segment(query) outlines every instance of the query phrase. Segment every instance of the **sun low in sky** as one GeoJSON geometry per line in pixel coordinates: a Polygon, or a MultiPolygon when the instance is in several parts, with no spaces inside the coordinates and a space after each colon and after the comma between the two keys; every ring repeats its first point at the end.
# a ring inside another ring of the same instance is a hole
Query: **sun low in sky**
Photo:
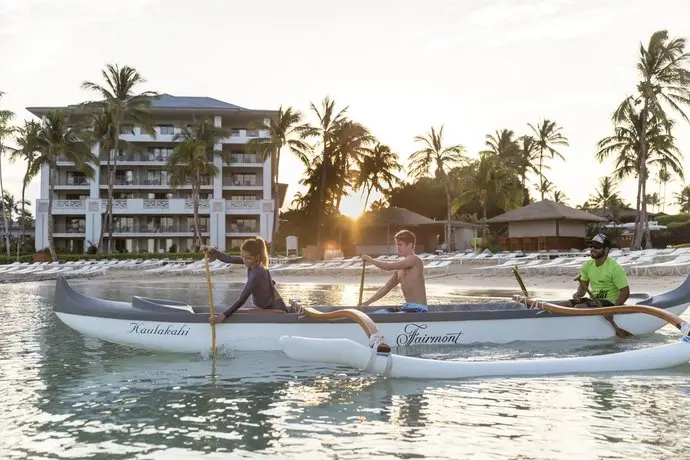
{"type": "MultiPolygon", "coordinates": [[[[68,105],[90,97],[80,87],[82,80],[98,80],[100,70],[108,63],[134,66],[149,82],[144,88],[179,96],[208,96],[252,109],[277,109],[280,104],[308,112],[309,102],[319,103],[327,94],[341,107],[349,106],[349,117],[366,125],[378,139],[399,154],[404,163],[415,149],[414,136],[445,123],[445,142],[464,145],[471,157],[483,148],[485,135],[507,127],[520,136],[543,118],[557,121],[571,145],[562,149],[566,162],[555,162],[547,176],[567,197],[570,205],[581,204],[596,187],[599,177],[612,171],[611,163],[597,164],[594,159],[597,141],[613,132],[610,118],[615,107],[635,89],[638,48],[655,30],[666,29],[672,37],[690,35],[687,25],[688,2],[677,0],[641,1],[619,0],[530,0],[408,1],[394,0],[333,2],[305,1],[222,2],[218,1],[140,0],[101,1],[85,0],[0,0],[0,90],[6,92],[2,106],[17,113],[17,123],[32,117],[24,107],[68,105]]],[[[280,180],[289,183],[287,204],[297,190],[303,168],[297,161],[284,154],[280,180]]],[[[3,175],[8,191],[19,196],[23,167],[3,161],[3,175]]],[[[690,126],[679,121],[675,136],[690,172],[690,126]]],[[[356,193],[343,201],[341,212],[354,217],[362,213],[362,197],[356,193]]],[[[636,184],[630,179],[621,188],[626,201],[634,204],[636,184]]],[[[26,193],[32,203],[38,196],[38,178],[26,193]]],[[[669,186],[668,197],[683,186],[678,180],[669,186]]]]}

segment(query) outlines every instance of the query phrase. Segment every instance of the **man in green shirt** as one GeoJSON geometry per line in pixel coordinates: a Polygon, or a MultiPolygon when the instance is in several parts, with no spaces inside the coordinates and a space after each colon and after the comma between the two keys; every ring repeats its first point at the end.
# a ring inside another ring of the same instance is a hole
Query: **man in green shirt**
{"type": "Polygon", "coordinates": [[[607,258],[612,244],[605,234],[597,234],[589,243],[591,260],[584,262],[580,270],[580,285],[570,302],[571,306],[584,307],[592,307],[597,306],[594,300],[584,297],[587,287],[591,286],[590,290],[602,306],[624,305],[630,294],[630,290],[626,273],[616,260],[607,258]]]}

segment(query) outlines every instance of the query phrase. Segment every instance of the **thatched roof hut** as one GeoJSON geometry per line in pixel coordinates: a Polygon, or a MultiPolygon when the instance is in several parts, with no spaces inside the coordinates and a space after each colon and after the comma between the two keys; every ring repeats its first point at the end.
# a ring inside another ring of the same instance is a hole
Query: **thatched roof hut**
{"type": "Polygon", "coordinates": [[[501,244],[505,250],[521,250],[525,251],[538,250],[566,250],[572,248],[581,249],[585,247],[585,227],[588,222],[607,222],[608,219],[549,200],[545,200],[496,216],[487,220],[487,224],[508,223],[508,237],[502,240],[501,244]]]}

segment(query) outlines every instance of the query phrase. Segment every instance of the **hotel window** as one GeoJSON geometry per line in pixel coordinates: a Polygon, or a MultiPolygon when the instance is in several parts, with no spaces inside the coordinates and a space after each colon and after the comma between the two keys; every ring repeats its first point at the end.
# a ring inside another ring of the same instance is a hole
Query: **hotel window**
{"type": "Polygon", "coordinates": [[[256,173],[246,173],[244,174],[235,174],[232,178],[232,185],[239,186],[252,186],[256,185],[256,173]]]}
{"type": "Polygon", "coordinates": [[[83,173],[72,171],[66,171],[66,179],[67,185],[87,185],[88,183],[86,177],[83,173]]]}
{"type": "Polygon", "coordinates": [[[253,201],[257,200],[257,199],[256,195],[232,195],[231,198],[232,201],[253,201]]]}
{"type": "Polygon", "coordinates": [[[146,181],[147,185],[168,185],[167,175],[167,171],[155,170],[147,170],[147,177],[146,181]]]}
{"type": "Polygon", "coordinates": [[[160,147],[148,148],[147,153],[147,161],[167,161],[172,153],[173,149],[164,147],[160,148],[160,147]]]}
{"type": "Polygon", "coordinates": [[[134,227],[134,218],[131,216],[126,217],[124,216],[113,216],[114,232],[120,232],[118,233],[127,232],[131,232],[134,227]]]}
{"type": "MultiPolygon", "coordinates": [[[[201,217],[200,215],[199,220],[200,228],[201,232],[208,232],[210,220],[209,217],[201,217]]],[[[188,231],[192,232],[195,231],[194,228],[194,218],[192,217],[188,217],[187,220],[187,225],[188,231]]]]}
{"type": "Polygon", "coordinates": [[[117,170],[115,177],[115,185],[134,185],[134,170],[117,170]]]}
{"type": "Polygon", "coordinates": [[[174,134],[174,126],[172,125],[158,125],[159,133],[159,134],[164,135],[170,135],[174,134]]]}
{"type": "Polygon", "coordinates": [[[134,125],[130,124],[124,124],[120,126],[120,134],[125,135],[130,134],[134,134],[134,125]]]}

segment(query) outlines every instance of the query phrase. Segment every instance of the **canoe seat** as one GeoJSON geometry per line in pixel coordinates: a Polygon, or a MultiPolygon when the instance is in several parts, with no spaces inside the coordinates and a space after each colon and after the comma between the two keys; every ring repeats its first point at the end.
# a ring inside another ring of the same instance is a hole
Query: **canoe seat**
{"type": "Polygon", "coordinates": [[[132,307],[135,308],[150,311],[162,312],[181,311],[192,313],[194,313],[194,311],[190,305],[186,303],[164,299],[159,299],[136,296],[132,296],[132,307]]]}

